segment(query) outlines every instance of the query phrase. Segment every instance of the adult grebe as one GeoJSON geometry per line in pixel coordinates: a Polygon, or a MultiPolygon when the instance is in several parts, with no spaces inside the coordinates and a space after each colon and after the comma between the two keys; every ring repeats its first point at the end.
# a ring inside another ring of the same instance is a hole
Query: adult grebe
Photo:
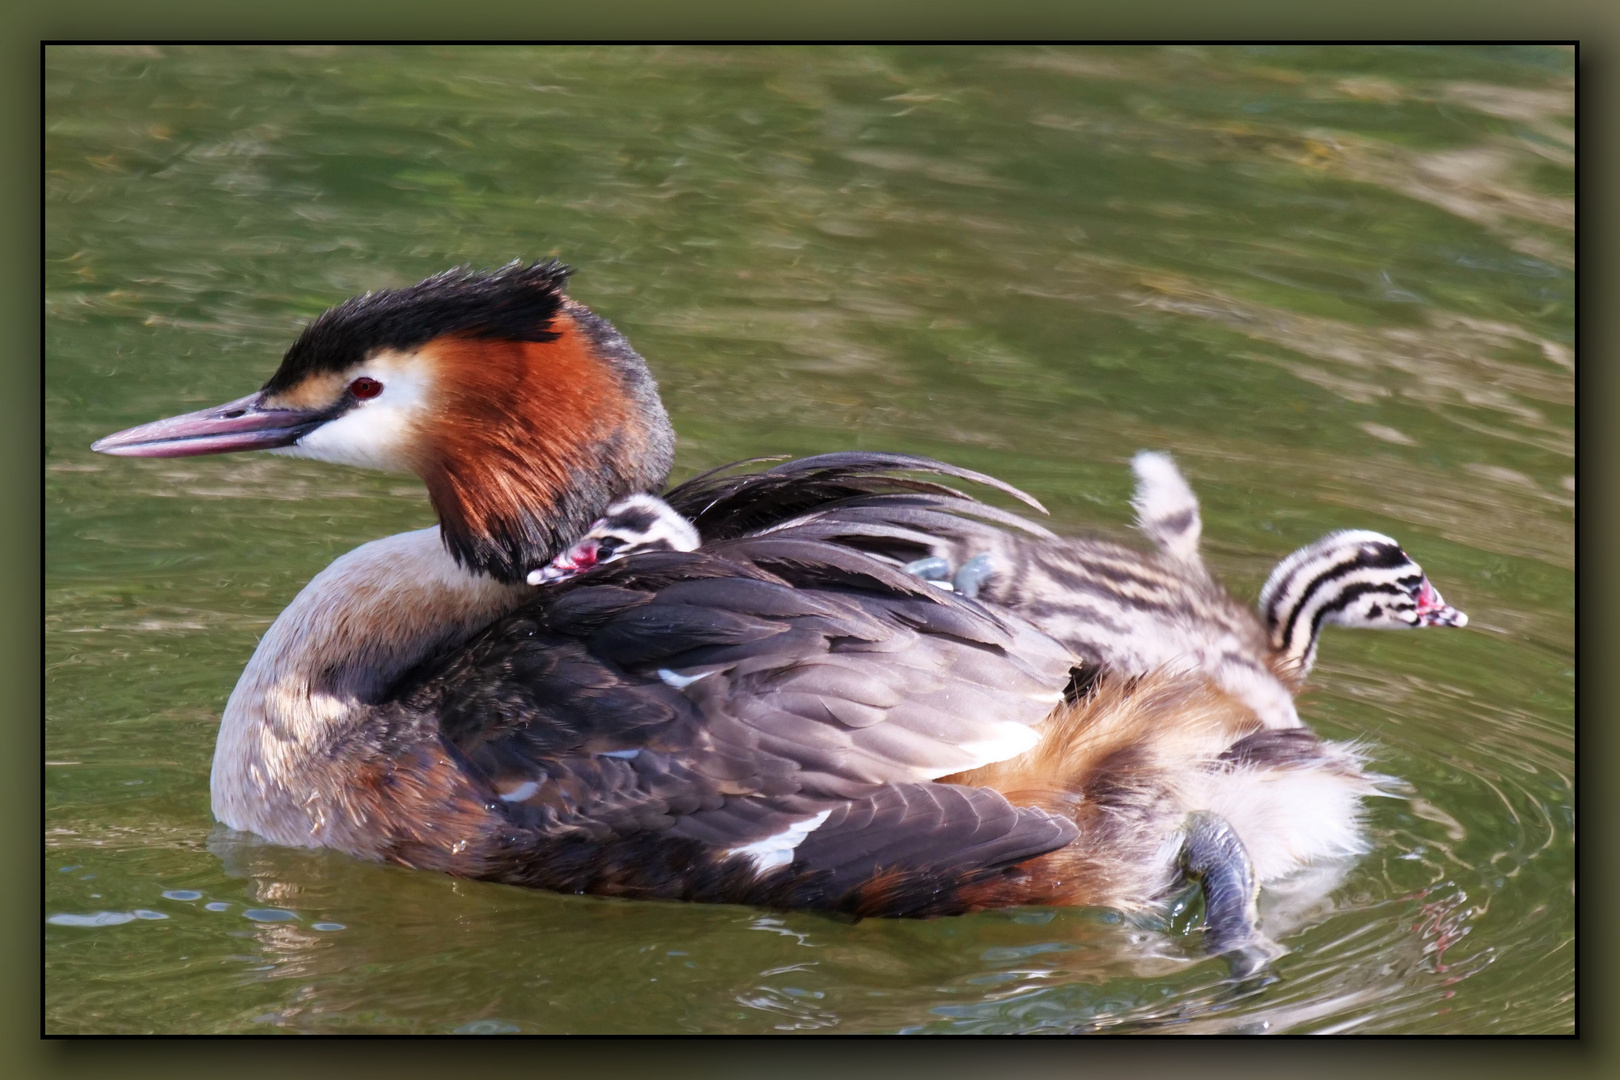
{"type": "Polygon", "coordinates": [[[1078,658],[1016,613],[926,584],[900,566],[963,543],[986,545],[1016,529],[1046,544],[1051,533],[934,482],[893,476],[894,471],[931,472],[1017,491],[984,476],[908,455],[832,454],[744,474],[708,473],[666,495],[702,536],[700,548],[641,551],[537,591],[524,578],[565,551],[615,501],[663,486],[674,438],[646,364],[610,325],[561,292],[568,270],[547,262],[486,273],[462,270],[344,302],[311,323],[258,394],[105,437],[93,449],[126,456],[173,457],[257,449],[421,475],[441,524],[362,545],[319,573],[266,632],[225,708],[212,775],[213,811],[223,823],[287,845],[319,846],[456,874],[573,892],[831,909],[859,915],[936,915],[1030,902],[1148,908],[1187,871],[1205,879],[1212,943],[1235,948],[1253,937],[1254,886],[1313,860],[1360,850],[1357,809],[1370,784],[1355,753],[1298,728],[1272,733],[1248,706],[1196,670],[1097,680],[1066,705],[1078,658]]]}

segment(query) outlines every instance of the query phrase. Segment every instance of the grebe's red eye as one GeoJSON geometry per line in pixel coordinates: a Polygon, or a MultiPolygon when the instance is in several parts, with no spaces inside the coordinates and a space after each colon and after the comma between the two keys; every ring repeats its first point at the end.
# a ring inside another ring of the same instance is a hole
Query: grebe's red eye
{"type": "Polygon", "coordinates": [[[383,383],[368,377],[361,377],[354,380],[349,386],[349,392],[355,397],[361,399],[369,399],[377,396],[383,391],[383,383]]]}

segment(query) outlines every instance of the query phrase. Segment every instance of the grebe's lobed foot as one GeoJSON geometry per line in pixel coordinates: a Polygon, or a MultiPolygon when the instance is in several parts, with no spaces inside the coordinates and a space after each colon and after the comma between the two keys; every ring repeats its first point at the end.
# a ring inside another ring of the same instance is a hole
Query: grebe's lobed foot
{"type": "Polygon", "coordinates": [[[1259,931],[1257,906],[1258,888],[1249,854],[1238,836],[1223,817],[1205,810],[1189,815],[1182,857],[1185,873],[1201,882],[1205,897],[1205,926],[1208,952],[1228,958],[1234,978],[1247,979],[1261,974],[1283,950],[1259,931]]]}
{"type": "Polygon", "coordinates": [[[951,574],[949,561],[942,557],[926,557],[905,564],[902,568],[905,572],[930,582],[948,584],[951,574]]]}
{"type": "Polygon", "coordinates": [[[989,553],[982,553],[964,562],[951,579],[955,591],[970,599],[977,597],[983,585],[992,574],[991,559],[989,553]]]}
{"type": "Polygon", "coordinates": [[[948,560],[942,557],[927,557],[904,564],[902,570],[947,591],[953,591],[971,599],[976,598],[981,588],[992,572],[989,553],[984,553],[966,560],[953,574],[948,560]]]}

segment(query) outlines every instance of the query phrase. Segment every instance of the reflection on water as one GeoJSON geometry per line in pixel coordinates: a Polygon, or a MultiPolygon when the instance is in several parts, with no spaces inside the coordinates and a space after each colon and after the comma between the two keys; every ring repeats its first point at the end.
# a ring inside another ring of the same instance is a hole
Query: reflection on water
{"type": "Polygon", "coordinates": [[[52,1031],[569,1032],[1569,1031],[1573,1024],[1573,55],[1547,48],[452,49],[52,48],[47,52],[47,1027],[52,1031]],[[1207,560],[1238,595],[1252,596],[1277,558],[1334,527],[1395,534],[1471,621],[1463,634],[1329,634],[1300,712],[1330,737],[1362,739],[1392,793],[1371,805],[1372,854],[1314,870],[1263,896],[1263,920],[1287,949],[1270,980],[1238,985],[1199,948],[1200,899],[1189,889],[1162,918],[1134,924],[1108,912],[1029,910],[911,923],[544,895],[265,846],[211,827],[206,786],[219,708],[258,636],[304,581],[344,549],[430,520],[415,480],[252,456],[129,463],[93,457],[89,441],[130,424],[238,396],[262,382],[302,323],[337,299],[462,264],[555,255],[581,267],[573,292],[616,322],[652,363],[681,438],[677,475],[745,456],[865,447],[934,454],[1027,487],[1053,509],[1054,527],[1130,540],[1128,456],[1142,446],[1172,450],[1203,501],[1207,560]]]}

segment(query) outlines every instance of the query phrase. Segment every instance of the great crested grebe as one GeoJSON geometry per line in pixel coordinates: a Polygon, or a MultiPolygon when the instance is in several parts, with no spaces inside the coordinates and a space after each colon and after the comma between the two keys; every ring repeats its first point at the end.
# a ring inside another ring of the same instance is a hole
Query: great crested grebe
{"type": "MultiPolygon", "coordinates": [[[[908,471],[986,484],[1033,504],[1029,497],[989,477],[906,454],[836,453],[747,472],[716,470],[666,492],[667,505],[694,531],[537,589],[525,579],[567,552],[611,506],[664,485],[675,439],[645,363],[608,323],[562,293],[567,268],[546,262],[487,273],[461,270],[343,302],[308,325],[261,391],[230,403],[126,430],[94,444],[102,453],[167,458],[255,449],[416,474],[424,479],[440,525],[364,544],[319,572],[266,632],[225,707],[211,781],[213,812],[225,824],[286,845],[317,846],[472,877],[571,892],[829,909],[859,915],[937,915],[1028,903],[1150,908],[1187,872],[1205,881],[1211,942],[1224,951],[1254,939],[1254,888],[1314,860],[1360,851],[1359,800],[1373,788],[1355,751],[1296,727],[1277,730],[1198,667],[1103,675],[1072,693],[1086,659],[1029,621],[1040,614],[993,571],[982,603],[904,572],[920,559],[1014,551],[1042,563],[1066,601],[1062,542],[1037,525],[908,471]]],[[[1115,577],[1128,599],[1145,555],[1115,577]]]]}

